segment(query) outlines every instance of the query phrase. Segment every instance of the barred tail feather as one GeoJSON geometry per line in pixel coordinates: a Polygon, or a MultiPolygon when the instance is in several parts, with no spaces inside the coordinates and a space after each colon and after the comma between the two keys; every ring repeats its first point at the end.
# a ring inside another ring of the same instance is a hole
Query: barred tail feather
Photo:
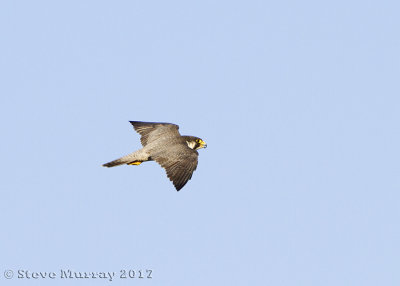
{"type": "Polygon", "coordinates": [[[140,151],[137,151],[117,159],[107,163],[106,163],[101,166],[108,167],[113,167],[125,164],[128,164],[133,163],[133,165],[137,165],[141,164],[138,162],[147,161],[148,159],[148,155],[143,152],[141,151],[143,150],[138,150],[140,151]]]}
{"type": "Polygon", "coordinates": [[[130,153],[132,154],[127,155],[112,161],[104,164],[101,166],[108,167],[113,167],[125,164],[127,164],[135,160],[136,158],[135,153],[130,153]]]}
{"type": "Polygon", "coordinates": [[[101,166],[105,167],[113,167],[128,163],[128,161],[124,160],[123,157],[122,158],[114,160],[110,162],[106,163],[101,166]]]}

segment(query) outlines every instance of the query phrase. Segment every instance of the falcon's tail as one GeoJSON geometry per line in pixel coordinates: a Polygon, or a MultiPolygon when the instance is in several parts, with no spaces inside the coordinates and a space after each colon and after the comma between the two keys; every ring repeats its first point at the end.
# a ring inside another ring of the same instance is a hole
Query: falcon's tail
{"type": "Polygon", "coordinates": [[[105,167],[113,167],[128,163],[127,161],[123,159],[124,157],[117,159],[110,162],[106,163],[101,166],[105,167]]]}
{"type": "Polygon", "coordinates": [[[135,152],[128,155],[124,156],[120,158],[104,164],[101,166],[106,167],[113,167],[125,164],[132,165],[138,165],[147,159],[143,158],[139,158],[142,157],[137,155],[139,155],[138,152],[135,152]]]}

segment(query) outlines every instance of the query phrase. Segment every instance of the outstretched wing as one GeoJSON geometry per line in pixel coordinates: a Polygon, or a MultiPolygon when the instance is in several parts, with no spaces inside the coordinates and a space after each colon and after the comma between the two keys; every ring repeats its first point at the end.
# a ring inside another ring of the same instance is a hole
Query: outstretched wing
{"type": "Polygon", "coordinates": [[[143,146],[144,146],[160,138],[175,138],[181,136],[178,130],[179,126],[174,124],[168,123],[154,122],[150,122],[130,121],[134,128],[141,136],[141,142],[143,146]]]}
{"type": "Polygon", "coordinates": [[[189,148],[186,144],[175,144],[167,148],[169,149],[151,157],[165,169],[168,177],[173,183],[177,191],[183,188],[187,182],[191,179],[193,172],[196,170],[198,162],[198,152],[189,148]]]}

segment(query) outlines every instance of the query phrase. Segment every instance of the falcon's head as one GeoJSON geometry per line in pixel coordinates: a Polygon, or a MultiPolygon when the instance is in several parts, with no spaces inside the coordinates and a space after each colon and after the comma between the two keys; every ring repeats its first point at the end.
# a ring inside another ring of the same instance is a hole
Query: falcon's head
{"type": "Polygon", "coordinates": [[[207,144],[200,138],[192,136],[187,136],[186,138],[186,142],[189,148],[194,149],[192,150],[197,150],[202,148],[206,148],[207,146],[207,144]]]}

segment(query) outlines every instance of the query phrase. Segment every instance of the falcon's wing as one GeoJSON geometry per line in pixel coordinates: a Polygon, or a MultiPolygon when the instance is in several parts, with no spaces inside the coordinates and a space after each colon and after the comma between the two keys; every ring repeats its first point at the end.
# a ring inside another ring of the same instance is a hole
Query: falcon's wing
{"type": "Polygon", "coordinates": [[[177,191],[183,188],[187,182],[191,179],[193,172],[196,170],[198,162],[198,152],[189,148],[186,144],[175,144],[167,148],[169,149],[151,157],[165,169],[168,177],[173,183],[177,191]]]}
{"type": "Polygon", "coordinates": [[[167,137],[173,138],[181,136],[178,130],[179,126],[174,124],[168,123],[150,122],[130,121],[134,128],[141,136],[141,142],[143,146],[144,146],[162,137],[168,138],[167,137]]]}

